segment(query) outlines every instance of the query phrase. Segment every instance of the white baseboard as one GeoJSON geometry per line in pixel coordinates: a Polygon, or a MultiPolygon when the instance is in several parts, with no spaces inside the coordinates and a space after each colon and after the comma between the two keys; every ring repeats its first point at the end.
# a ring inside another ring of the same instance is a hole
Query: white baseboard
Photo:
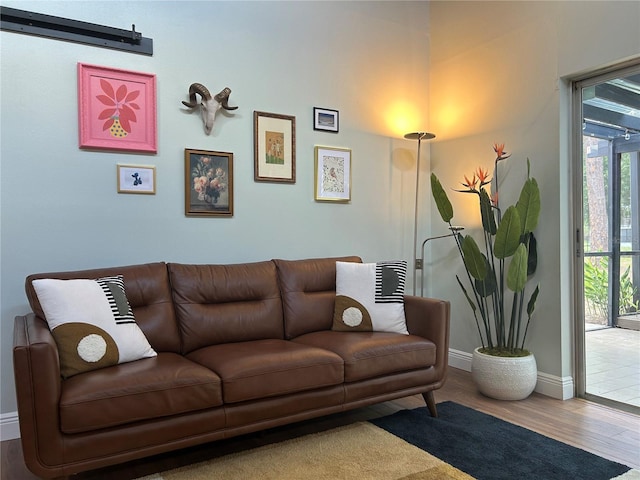
{"type": "MultiPolygon", "coordinates": [[[[574,397],[574,383],[572,377],[559,377],[542,372],[538,372],[535,392],[561,400],[566,400],[574,397]]],[[[471,371],[472,355],[473,354],[453,349],[449,349],[449,353],[448,362],[449,366],[469,372],[471,371]]]]}
{"type": "MultiPolygon", "coordinates": [[[[557,399],[566,400],[573,397],[574,386],[572,377],[558,377],[541,372],[538,372],[537,384],[535,390],[537,392],[557,399]]],[[[18,415],[16,411],[4,414],[0,414],[0,441],[10,440],[20,438],[18,415]]],[[[471,366],[472,354],[454,349],[450,349],[448,359],[449,366],[469,372],[471,371],[471,366]]]]}
{"type": "Polygon", "coordinates": [[[16,411],[4,414],[0,414],[0,441],[5,441],[20,438],[18,415],[16,411]]]}
{"type": "Polygon", "coordinates": [[[472,359],[472,355],[473,354],[453,349],[449,349],[448,364],[451,367],[463,370],[464,371],[471,372],[472,359]]]}

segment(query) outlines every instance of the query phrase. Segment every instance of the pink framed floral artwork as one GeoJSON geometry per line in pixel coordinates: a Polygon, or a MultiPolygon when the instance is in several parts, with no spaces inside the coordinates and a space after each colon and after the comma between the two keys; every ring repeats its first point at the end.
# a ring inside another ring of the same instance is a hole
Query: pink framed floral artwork
{"type": "Polygon", "coordinates": [[[80,148],[118,150],[157,153],[156,100],[156,75],[78,63],[79,144],[80,148]]]}

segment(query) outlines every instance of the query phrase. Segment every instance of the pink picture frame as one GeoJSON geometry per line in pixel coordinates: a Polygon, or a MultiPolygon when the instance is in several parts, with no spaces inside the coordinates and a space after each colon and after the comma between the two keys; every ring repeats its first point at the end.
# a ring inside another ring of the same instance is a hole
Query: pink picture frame
{"type": "Polygon", "coordinates": [[[157,152],[156,76],[151,74],[78,63],[79,147],[86,149],[98,149],[153,153],[157,152]]]}

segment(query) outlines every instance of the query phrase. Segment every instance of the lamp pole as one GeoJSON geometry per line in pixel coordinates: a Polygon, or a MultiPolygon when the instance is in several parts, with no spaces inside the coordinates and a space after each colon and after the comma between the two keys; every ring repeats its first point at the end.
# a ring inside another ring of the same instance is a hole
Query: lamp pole
{"type": "Polygon", "coordinates": [[[417,271],[418,269],[422,269],[422,262],[417,258],[418,228],[418,210],[419,194],[420,172],[420,157],[421,141],[435,138],[434,134],[427,132],[413,132],[405,135],[403,138],[413,140],[418,140],[418,144],[416,166],[416,183],[415,194],[414,217],[414,231],[413,254],[414,275],[413,278],[413,295],[416,295],[417,271]]]}
{"type": "Polygon", "coordinates": [[[421,287],[420,296],[424,296],[424,271],[423,267],[424,263],[424,251],[426,243],[432,240],[443,238],[451,237],[457,235],[460,231],[464,230],[464,227],[458,226],[452,226],[448,228],[451,230],[451,233],[427,238],[422,243],[421,250],[420,265],[422,270],[421,281],[421,287]]]}

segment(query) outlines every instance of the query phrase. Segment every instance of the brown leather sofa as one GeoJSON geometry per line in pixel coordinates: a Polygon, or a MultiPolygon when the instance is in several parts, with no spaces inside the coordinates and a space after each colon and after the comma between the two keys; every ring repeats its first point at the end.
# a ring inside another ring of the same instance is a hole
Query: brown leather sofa
{"type": "Polygon", "coordinates": [[[415,394],[422,394],[433,416],[436,412],[433,391],[443,385],[446,376],[449,334],[449,302],[406,295],[405,310],[409,334],[338,332],[331,330],[335,296],[336,260],[360,262],[358,256],[301,260],[278,260],[232,265],[196,265],[157,263],[82,271],[31,275],[26,280],[26,291],[33,313],[15,318],[13,357],[21,437],[26,466],[43,478],[57,478],[126,461],[415,394]],[[158,356],[82,373],[62,380],[57,349],[31,282],[39,278],[93,278],[123,274],[126,292],[137,322],[158,356]]]}

